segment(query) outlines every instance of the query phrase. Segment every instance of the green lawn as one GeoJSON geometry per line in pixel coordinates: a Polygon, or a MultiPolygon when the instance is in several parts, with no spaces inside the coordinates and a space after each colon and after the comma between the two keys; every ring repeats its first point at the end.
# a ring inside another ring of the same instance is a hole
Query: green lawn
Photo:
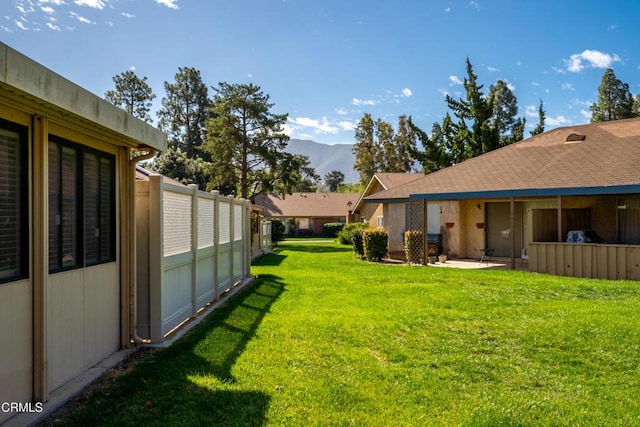
{"type": "Polygon", "coordinates": [[[258,260],[252,271],[259,277],[252,288],[238,295],[168,350],[156,351],[110,385],[96,392],[62,425],[150,425],[431,426],[627,426],[640,425],[640,283],[585,280],[507,271],[468,270],[365,263],[354,259],[351,249],[334,243],[281,243],[277,252],[258,260]]]}

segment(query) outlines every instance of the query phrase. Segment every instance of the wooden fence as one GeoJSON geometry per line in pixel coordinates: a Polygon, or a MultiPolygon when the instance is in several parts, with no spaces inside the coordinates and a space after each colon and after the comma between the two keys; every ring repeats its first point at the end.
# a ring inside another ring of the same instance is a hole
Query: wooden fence
{"type": "Polygon", "coordinates": [[[618,280],[640,280],[640,246],[610,244],[542,243],[536,242],[529,244],[529,270],[535,272],[566,276],[618,280]]]}
{"type": "Polygon", "coordinates": [[[160,175],[150,175],[148,181],[136,181],[137,283],[137,335],[154,343],[162,342],[169,332],[190,318],[195,317],[198,311],[238,283],[250,277],[251,245],[250,202],[221,196],[216,192],[207,193],[198,190],[196,185],[185,187],[167,184],[160,175]]]}

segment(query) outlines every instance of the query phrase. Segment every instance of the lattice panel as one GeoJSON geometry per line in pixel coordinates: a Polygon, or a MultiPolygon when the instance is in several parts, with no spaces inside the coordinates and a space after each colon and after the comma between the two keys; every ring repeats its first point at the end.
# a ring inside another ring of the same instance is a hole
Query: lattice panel
{"type": "Polygon", "coordinates": [[[189,195],[175,193],[168,191],[164,191],[164,220],[164,256],[167,256],[190,251],[191,249],[191,235],[192,197],[189,195]]]}
{"type": "Polygon", "coordinates": [[[424,230],[424,201],[419,199],[417,200],[411,200],[409,208],[409,229],[407,237],[405,235],[406,243],[405,253],[407,261],[411,264],[426,264],[423,259],[424,257],[424,240],[423,236],[424,230]]]}
{"type": "Polygon", "coordinates": [[[214,200],[210,199],[198,198],[198,248],[204,248],[214,246],[214,200]]]}

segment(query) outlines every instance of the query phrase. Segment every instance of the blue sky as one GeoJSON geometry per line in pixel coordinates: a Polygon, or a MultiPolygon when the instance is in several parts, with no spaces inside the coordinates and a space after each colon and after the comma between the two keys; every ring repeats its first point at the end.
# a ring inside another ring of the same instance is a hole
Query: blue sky
{"type": "Polygon", "coordinates": [[[100,97],[113,86],[112,76],[131,69],[147,79],[157,96],[153,109],[159,109],[166,81],[173,82],[179,66],[199,68],[207,85],[216,87],[218,82],[253,83],[270,95],[274,113],[289,113],[287,131],[292,138],[310,139],[323,143],[353,143],[354,127],[365,111],[396,126],[398,115],[409,115],[426,131],[447,112],[444,95],[462,96],[467,56],[486,92],[499,78],[508,82],[518,99],[519,115],[527,118],[529,131],[537,124],[537,106],[542,99],[547,116],[547,129],[589,122],[589,106],[597,100],[597,89],[604,71],[609,66],[620,80],[629,84],[633,95],[640,93],[640,26],[636,24],[640,3],[634,0],[599,1],[539,0],[534,1],[460,0],[2,0],[0,7],[0,40],[100,97]]]}

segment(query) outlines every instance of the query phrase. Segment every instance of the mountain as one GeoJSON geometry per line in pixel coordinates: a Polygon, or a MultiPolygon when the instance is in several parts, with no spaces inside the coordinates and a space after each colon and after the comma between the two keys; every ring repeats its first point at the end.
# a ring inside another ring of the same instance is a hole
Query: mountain
{"type": "Polygon", "coordinates": [[[345,183],[357,183],[359,180],[358,172],[353,169],[355,161],[355,157],[352,151],[353,145],[349,144],[340,144],[330,145],[318,143],[310,140],[290,139],[286,151],[292,154],[299,154],[308,156],[311,165],[323,181],[326,174],[334,170],[342,172],[345,177],[345,183]]]}

